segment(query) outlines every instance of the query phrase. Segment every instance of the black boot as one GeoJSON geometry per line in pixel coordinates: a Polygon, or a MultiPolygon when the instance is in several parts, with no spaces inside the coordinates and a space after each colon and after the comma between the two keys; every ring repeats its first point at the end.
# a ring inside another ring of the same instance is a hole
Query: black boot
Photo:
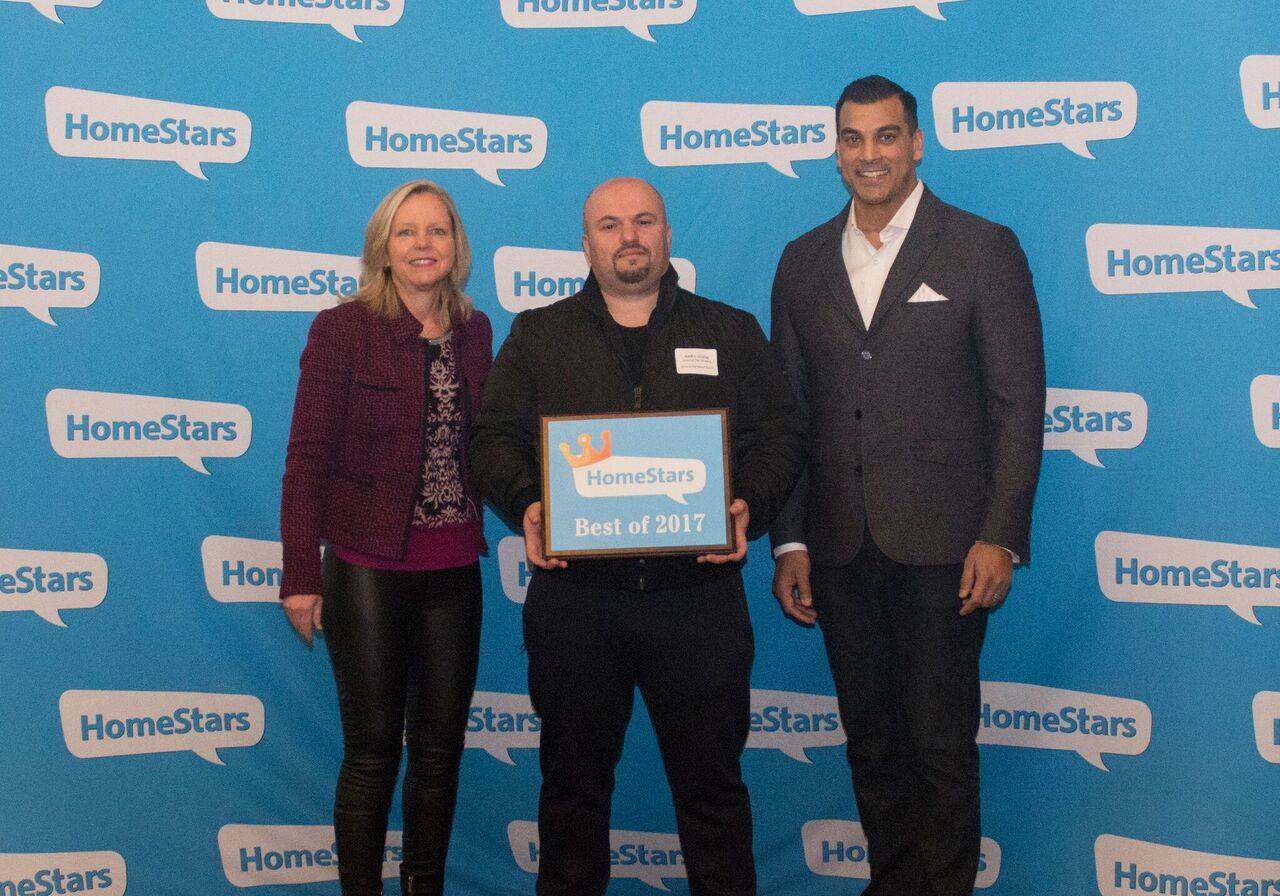
{"type": "Polygon", "coordinates": [[[401,896],[441,896],[443,890],[439,883],[421,875],[416,875],[406,871],[402,868],[400,872],[401,882],[401,896]]]}

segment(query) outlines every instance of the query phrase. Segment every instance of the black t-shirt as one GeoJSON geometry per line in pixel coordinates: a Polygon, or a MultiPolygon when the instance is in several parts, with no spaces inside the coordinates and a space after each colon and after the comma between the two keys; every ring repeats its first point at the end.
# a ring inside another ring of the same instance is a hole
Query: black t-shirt
{"type": "Polygon", "coordinates": [[[624,358],[631,381],[633,387],[640,386],[642,378],[644,355],[648,339],[649,328],[647,324],[639,327],[626,327],[614,322],[614,326],[621,336],[625,354],[624,358]]]}

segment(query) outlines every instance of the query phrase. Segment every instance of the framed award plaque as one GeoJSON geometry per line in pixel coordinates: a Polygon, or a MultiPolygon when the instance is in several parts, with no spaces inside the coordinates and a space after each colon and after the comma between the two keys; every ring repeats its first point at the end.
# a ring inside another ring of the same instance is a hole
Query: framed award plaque
{"type": "Polygon", "coordinates": [[[727,411],[719,410],[542,417],[541,425],[543,488],[544,553],[549,558],[697,554],[732,551],[735,547],[728,505],[732,499],[727,411]]]}

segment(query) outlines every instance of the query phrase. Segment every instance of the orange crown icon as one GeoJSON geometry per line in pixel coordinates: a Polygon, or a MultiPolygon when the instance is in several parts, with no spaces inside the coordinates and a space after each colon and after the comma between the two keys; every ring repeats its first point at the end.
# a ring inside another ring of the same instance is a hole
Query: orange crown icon
{"type": "Polygon", "coordinates": [[[606,429],[601,431],[602,450],[596,451],[591,444],[591,435],[584,433],[579,435],[577,440],[582,449],[581,455],[572,454],[569,444],[563,441],[558,447],[572,468],[581,468],[602,461],[611,456],[611,435],[610,430],[606,429]]]}

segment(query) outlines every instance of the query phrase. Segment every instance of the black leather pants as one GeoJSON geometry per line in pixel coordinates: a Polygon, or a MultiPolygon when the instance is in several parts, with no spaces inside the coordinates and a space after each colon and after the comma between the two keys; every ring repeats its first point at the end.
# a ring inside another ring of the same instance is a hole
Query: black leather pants
{"type": "Polygon", "coordinates": [[[403,789],[404,845],[402,869],[422,882],[422,893],[441,893],[467,719],[476,679],[482,606],[479,564],[430,572],[382,571],[345,563],[330,549],[325,558],[322,621],[337,685],[345,749],[333,811],[343,896],[380,895],[388,815],[400,763],[403,738],[409,750],[403,789]]]}

